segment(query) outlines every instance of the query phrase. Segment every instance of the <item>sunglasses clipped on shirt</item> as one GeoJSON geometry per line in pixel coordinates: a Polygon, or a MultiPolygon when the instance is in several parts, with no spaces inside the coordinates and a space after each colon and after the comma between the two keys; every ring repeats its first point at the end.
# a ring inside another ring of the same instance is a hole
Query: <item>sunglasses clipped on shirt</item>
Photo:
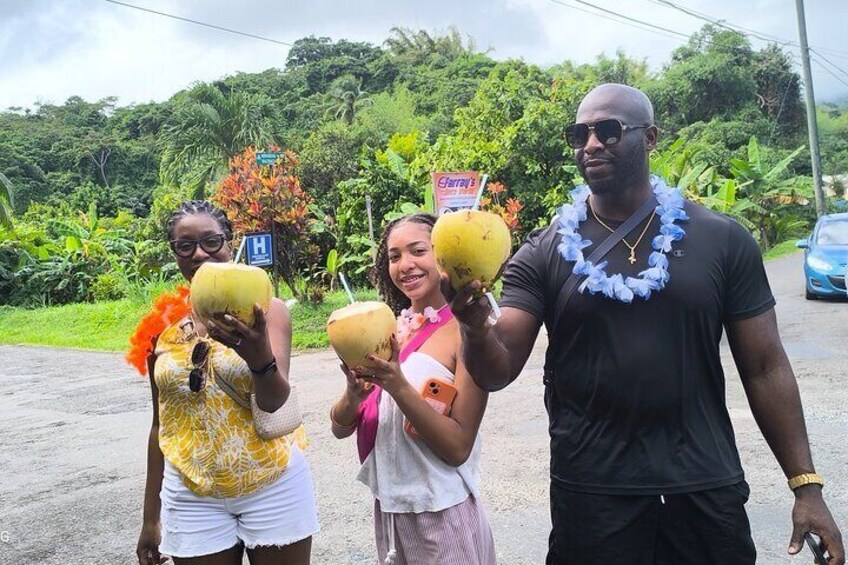
{"type": "Polygon", "coordinates": [[[206,380],[208,367],[208,359],[211,346],[207,341],[198,341],[192,350],[191,357],[191,362],[193,367],[189,374],[189,389],[193,392],[198,392],[204,388],[206,380]]]}
{"type": "Polygon", "coordinates": [[[588,142],[590,134],[593,131],[599,142],[606,146],[610,146],[619,143],[625,131],[636,129],[643,129],[651,127],[650,125],[633,125],[625,124],[616,119],[605,119],[597,122],[593,125],[589,125],[584,123],[577,123],[569,125],[565,131],[566,141],[569,146],[574,149],[582,149],[588,142]]]}
{"type": "Polygon", "coordinates": [[[185,239],[170,240],[170,246],[174,253],[180,257],[185,258],[193,257],[198,245],[208,254],[214,254],[221,250],[225,242],[232,238],[224,234],[213,234],[197,240],[185,239]]]}

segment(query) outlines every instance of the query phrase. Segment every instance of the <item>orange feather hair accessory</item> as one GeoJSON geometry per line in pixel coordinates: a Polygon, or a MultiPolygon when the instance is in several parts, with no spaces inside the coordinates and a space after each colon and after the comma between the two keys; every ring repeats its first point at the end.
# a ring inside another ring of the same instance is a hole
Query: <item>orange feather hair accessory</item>
{"type": "Polygon", "coordinates": [[[130,348],[125,356],[126,360],[137,369],[142,376],[148,375],[147,359],[154,351],[156,338],[168,327],[184,318],[191,310],[189,299],[189,286],[176,286],[176,293],[164,292],[155,299],[151,311],[143,317],[130,337],[130,348]]]}

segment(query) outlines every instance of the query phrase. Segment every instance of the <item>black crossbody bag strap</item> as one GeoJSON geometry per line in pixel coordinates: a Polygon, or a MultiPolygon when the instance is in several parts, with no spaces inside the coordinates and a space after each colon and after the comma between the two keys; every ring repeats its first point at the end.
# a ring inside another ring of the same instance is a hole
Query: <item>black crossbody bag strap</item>
{"type": "MultiPolygon", "coordinates": [[[[646,202],[600,244],[585,260],[595,265],[604,257],[627,235],[634,229],[659,205],[656,198],[653,194],[646,202]]],[[[585,276],[572,273],[562,287],[558,295],[554,312],[558,316],[554,319],[548,335],[549,343],[546,354],[544,373],[544,382],[548,385],[553,375],[553,353],[554,349],[550,344],[556,341],[557,336],[566,307],[574,292],[585,276]]]]}

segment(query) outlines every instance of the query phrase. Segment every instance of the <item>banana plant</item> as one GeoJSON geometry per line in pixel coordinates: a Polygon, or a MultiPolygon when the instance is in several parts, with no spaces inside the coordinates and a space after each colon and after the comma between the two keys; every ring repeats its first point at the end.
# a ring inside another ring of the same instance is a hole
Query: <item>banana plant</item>
{"type": "Polygon", "coordinates": [[[755,227],[755,236],[758,240],[762,249],[768,249],[773,242],[771,237],[780,207],[789,204],[806,206],[810,203],[809,198],[799,186],[798,177],[782,180],[781,178],[793,160],[804,148],[799,147],[769,169],[762,159],[759,145],[756,137],[751,137],[747,150],[747,160],[735,158],[730,160],[732,177],[737,183],[737,191],[751,203],[745,214],[747,218],[755,227]]]}
{"type": "Polygon", "coordinates": [[[807,198],[794,192],[795,184],[793,178],[782,182],[780,178],[791,163],[803,150],[803,146],[798,148],[771,168],[767,170],[762,160],[759,146],[756,137],[751,137],[748,146],[748,156],[747,160],[735,158],[730,160],[732,176],[745,188],[744,192],[746,197],[754,199],[759,203],[793,203],[805,205],[809,202],[807,198]]]}
{"type": "Polygon", "coordinates": [[[695,163],[696,151],[687,146],[685,139],[679,139],[665,149],[652,153],[650,165],[652,173],[656,174],[664,179],[669,185],[678,187],[683,190],[687,197],[695,201],[701,201],[705,194],[710,194],[718,189],[722,180],[713,167],[703,163],[695,163]]]}
{"type": "Polygon", "coordinates": [[[102,225],[97,213],[95,204],[92,202],[87,213],[80,213],[78,219],[56,219],[51,221],[51,227],[64,241],[65,252],[70,255],[78,254],[86,258],[97,257],[109,260],[129,255],[132,251],[130,240],[125,237],[123,230],[115,229],[108,229],[102,225]]]}

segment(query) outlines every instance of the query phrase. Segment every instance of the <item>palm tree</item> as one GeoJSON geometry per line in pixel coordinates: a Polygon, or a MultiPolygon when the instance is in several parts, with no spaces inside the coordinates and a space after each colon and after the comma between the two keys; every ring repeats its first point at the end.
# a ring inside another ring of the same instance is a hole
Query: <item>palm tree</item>
{"type": "Polygon", "coordinates": [[[12,219],[14,200],[13,186],[10,180],[4,174],[0,173],[0,225],[1,225],[8,229],[12,229],[12,219]]]}
{"type": "Polygon", "coordinates": [[[270,142],[270,103],[264,96],[237,92],[224,93],[218,86],[207,84],[199,84],[186,93],[185,97],[177,103],[177,109],[163,129],[162,176],[165,181],[172,184],[186,184],[195,198],[204,198],[207,185],[227,169],[230,158],[252,145],[262,146],[270,142]]]}
{"type": "Polygon", "coordinates": [[[373,100],[368,97],[368,92],[361,89],[361,80],[351,75],[344,75],[334,80],[325,96],[324,106],[327,114],[333,114],[335,118],[344,120],[346,124],[351,125],[358,110],[372,104],[373,100]]]}
{"type": "Polygon", "coordinates": [[[477,50],[474,40],[469,37],[465,42],[456,26],[451,26],[444,35],[432,35],[424,30],[414,31],[408,28],[400,27],[394,27],[390,30],[391,36],[384,42],[392,54],[413,64],[419,64],[427,60],[430,55],[437,54],[449,60],[453,60],[465,55],[474,54],[477,50]]]}

